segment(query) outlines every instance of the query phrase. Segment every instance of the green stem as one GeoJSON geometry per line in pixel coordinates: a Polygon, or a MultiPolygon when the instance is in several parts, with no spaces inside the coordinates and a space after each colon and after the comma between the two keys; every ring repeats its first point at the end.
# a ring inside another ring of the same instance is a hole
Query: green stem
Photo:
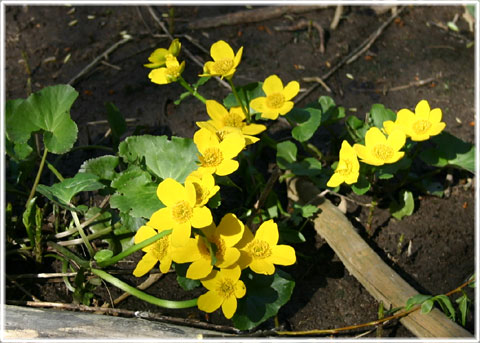
{"type": "Polygon", "coordinates": [[[154,236],[146,240],[134,245],[128,249],[119,253],[119,254],[108,259],[98,263],[99,266],[103,268],[108,266],[114,264],[122,259],[143,248],[153,243],[163,237],[172,232],[172,230],[165,230],[154,236]]]}
{"type": "MultiPolygon", "coordinates": [[[[98,231],[87,236],[86,235],[87,240],[91,241],[92,240],[102,236],[109,233],[113,231],[113,227],[119,224],[119,222],[114,225],[114,226],[110,226],[104,229],[98,231]]],[[[73,240],[63,241],[59,242],[60,245],[65,246],[75,245],[83,243],[83,239],[71,239],[73,240]]]]}
{"type": "Polygon", "coordinates": [[[197,304],[197,299],[188,300],[184,301],[174,301],[161,299],[148,294],[141,291],[116,278],[104,271],[97,269],[92,268],[91,272],[96,275],[113,285],[130,294],[138,298],[147,302],[161,307],[173,309],[181,309],[195,307],[197,304]]]}
{"type": "Polygon", "coordinates": [[[179,83],[188,91],[194,96],[205,104],[206,103],[206,99],[202,96],[195,90],[180,76],[178,79],[179,83]]]}
{"type": "Polygon", "coordinates": [[[92,257],[95,255],[95,251],[89,241],[85,233],[77,215],[76,212],[72,211],[71,212],[72,216],[74,220],[75,224],[82,239],[88,250],[91,257],[92,257]]]}
{"type": "Polygon", "coordinates": [[[90,268],[90,263],[87,261],[81,258],[72,252],[68,249],[63,247],[56,243],[51,241],[50,241],[46,243],[48,244],[47,245],[51,247],[55,250],[59,252],[64,256],[70,260],[72,260],[77,263],[80,267],[86,268],[90,268]]]}
{"type": "Polygon", "coordinates": [[[40,163],[38,171],[33,185],[25,206],[29,206],[28,205],[30,201],[33,197],[40,180],[41,174],[43,170],[45,164],[46,158],[48,151],[49,150],[45,147],[41,162],[40,163]]]}
{"type": "Polygon", "coordinates": [[[243,103],[240,99],[237,91],[231,79],[227,79],[232,89],[234,96],[241,107],[241,108],[243,112],[246,117],[247,124],[250,124],[251,122],[251,117],[249,112],[245,107],[243,103]]]}
{"type": "Polygon", "coordinates": [[[57,178],[60,182],[64,181],[64,177],[61,174],[54,166],[54,165],[47,161],[46,162],[47,166],[50,170],[57,178]]]}

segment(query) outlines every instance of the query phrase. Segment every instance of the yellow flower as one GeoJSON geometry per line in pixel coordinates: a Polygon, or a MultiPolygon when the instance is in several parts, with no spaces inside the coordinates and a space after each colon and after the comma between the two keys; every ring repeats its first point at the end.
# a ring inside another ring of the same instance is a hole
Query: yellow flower
{"type": "Polygon", "coordinates": [[[228,134],[234,131],[239,130],[244,137],[246,145],[252,144],[258,141],[260,139],[253,136],[266,130],[266,126],[259,124],[247,124],[245,121],[246,117],[240,107],[232,107],[229,111],[221,104],[214,100],[206,100],[206,106],[207,112],[211,120],[196,123],[200,128],[204,128],[216,133],[220,142],[228,134]]]}
{"type": "Polygon", "coordinates": [[[405,133],[400,130],[393,130],[387,139],[378,127],[372,127],[367,132],[365,136],[365,145],[355,144],[353,148],[362,162],[372,165],[377,166],[394,163],[401,159],[405,153],[399,150],[404,146],[406,139],[405,133]]]}
{"type": "Polygon", "coordinates": [[[432,136],[438,135],[445,127],[447,125],[442,121],[442,112],[440,108],[436,108],[431,110],[427,100],[421,100],[417,105],[414,113],[408,109],[401,109],[397,114],[396,122],[390,121],[385,121],[383,124],[385,131],[389,135],[394,129],[399,128],[409,137],[414,141],[422,141],[427,140],[432,136]]]}
{"type": "Polygon", "coordinates": [[[166,55],[166,67],[158,68],[154,69],[150,72],[148,76],[153,83],[160,84],[166,84],[177,81],[183,71],[185,67],[185,60],[180,65],[176,58],[172,55],[166,55]]]}
{"type": "Polygon", "coordinates": [[[209,61],[205,63],[204,68],[204,73],[199,76],[221,76],[222,80],[224,78],[231,79],[236,70],[236,68],[240,62],[242,56],[243,50],[242,46],[235,55],[234,52],[230,45],[224,41],[220,40],[212,45],[210,51],[211,56],[213,59],[213,61],[209,61]]]}
{"type": "Polygon", "coordinates": [[[206,243],[205,239],[214,244],[217,250],[215,255],[216,259],[215,266],[219,268],[227,268],[231,267],[236,263],[240,256],[240,251],[233,246],[239,242],[243,235],[244,227],[243,223],[233,214],[229,213],[223,217],[217,228],[214,223],[207,228],[201,229],[205,237],[198,235],[193,239],[189,239],[184,247],[176,249],[173,254],[173,258],[175,262],[182,263],[193,262],[187,270],[186,276],[191,279],[200,279],[209,275],[213,268],[211,255],[206,243]]]}
{"type": "Polygon", "coordinates": [[[284,89],[281,79],[276,75],[270,75],[264,82],[262,88],[267,97],[260,97],[253,99],[250,103],[250,107],[263,114],[260,117],[274,120],[277,119],[278,115],[285,115],[294,107],[294,103],[290,100],[298,94],[300,86],[297,81],[290,81],[284,89]]]}
{"type": "Polygon", "coordinates": [[[339,161],[334,173],[331,177],[327,183],[327,187],[336,187],[344,182],[348,184],[352,184],[358,181],[359,174],[359,164],[355,150],[352,147],[346,140],[343,140],[341,148],[339,154],[339,161]]]}
{"type": "Polygon", "coordinates": [[[205,279],[201,280],[201,284],[209,291],[199,297],[197,305],[200,310],[209,313],[213,312],[221,306],[224,316],[229,320],[233,315],[237,308],[237,299],[243,297],[246,293],[246,288],[244,283],[240,279],[241,271],[238,266],[231,269],[223,269],[219,271],[215,270],[205,279]]]}
{"type": "Polygon", "coordinates": [[[180,52],[181,44],[178,39],[174,39],[170,45],[168,49],[162,48],[157,49],[152,53],[148,59],[152,63],[144,64],[145,67],[150,68],[157,68],[161,67],[165,65],[167,55],[178,56],[180,52]]]}
{"type": "Polygon", "coordinates": [[[244,235],[241,240],[237,245],[241,252],[241,256],[238,262],[242,269],[248,267],[256,273],[261,274],[270,275],[274,274],[275,270],[274,264],[283,265],[293,265],[296,261],[295,251],[291,246],[285,245],[277,245],[279,237],[277,224],[273,222],[273,219],[265,222],[259,227],[254,237],[249,229],[245,226],[244,235]]]}
{"type": "Polygon", "coordinates": [[[191,234],[191,227],[202,228],[211,224],[213,220],[210,209],[204,206],[196,207],[196,194],[194,185],[189,182],[185,182],[185,187],[173,179],[167,178],[160,183],[157,189],[157,195],[160,200],[166,207],[154,212],[147,225],[152,226],[160,230],[172,229],[171,240],[173,246],[183,246],[187,241],[191,234]]]}
{"type": "Polygon", "coordinates": [[[186,182],[191,182],[194,186],[196,193],[196,202],[195,206],[202,206],[206,204],[209,200],[212,197],[219,191],[220,187],[215,184],[215,180],[211,174],[202,174],[196,170],[189,174],[186,179],[186,182]]]}
{"type": "Polygon", "coordinates": [[[228,135],[220,143],[215,134],[206,129],[199,129],[194,135],[194,141],[200,153],[199,159],[200,165],[198,170],[202,173],[216,174],[222,176],[230,174],[237,170],[240,165],[237,161],[233,160],[245,146],[245,140],[241,134],[234,132],[228,135]]]}
{"type": "MultiPolygon", "coordinates": [[[[160,262],[160,271],[163,273],[167,273],[171,266],[172,261],[171,250],[171,235],[167,234],[155,242],[141,249],[146,253],[138,263],[133,273],[137,278],[143,276],[153,268],[157,262],[160,262]]],[[[146,225],[140,227],[135,235],[134,239],[135,245],[150,238],[167,229],[157,229],[150,226],[146,225]]]]}

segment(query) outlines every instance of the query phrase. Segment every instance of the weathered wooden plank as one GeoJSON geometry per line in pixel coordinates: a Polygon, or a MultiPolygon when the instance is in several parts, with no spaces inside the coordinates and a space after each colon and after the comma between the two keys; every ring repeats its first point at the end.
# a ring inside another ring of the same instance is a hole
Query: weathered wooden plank
{"type": "Polygon", "coordinates": [[[181,338],[194,339],[200,339],[205,336],[222,337],[220,333],[212,331],[165,323],[155,322],[137,318],[126,318],[78,312],[63,311],[48,309],[42,309],[5,305],[5,326],[3,334],[5,339],[14,340],[47,339],[128,339],[177,339],[181,338]]]}
{"type": "MultiPolygon", "coordinates": [[[[344,214],[340,211],[327,199],[317,196],[320,192],[311,182],[300,179],[291,179],[288,184],[288,194],[291,199],[300,203],[309,202],[319,207],[321,211],[315,219],[314,224],[315,229],[320,236],[324,238],[344,264],[347,269],[365,288],[373,297],[387,306],[398,307],[405,306],[407,299],[419,293],[405,281],[374,252],[355,230],[344,214]]],[[[429,337],[443,338],[462,337],[474,338],[469,332],[449,319],[438,309],[433,309],[428,315],[422,314],[418,311],[412,313],[400,320],[406,328],[418,337],[424,338],[429,337]]]]}

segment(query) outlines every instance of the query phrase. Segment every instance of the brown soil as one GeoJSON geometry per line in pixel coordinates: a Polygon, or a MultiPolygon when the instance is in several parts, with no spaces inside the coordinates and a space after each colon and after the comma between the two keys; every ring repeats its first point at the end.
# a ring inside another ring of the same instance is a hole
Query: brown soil
{"type": "MultiPolygon", "coordinates": [[[[25,97],[27,80],[22,53],[26,54],[31,72],[33,92],[49,85],[67,82],[96,57],[119,40],[121,31],[126,31],[135,38],[109,55],[108,63],[117,67],[100,64],[74,85],[80,94],[72,110],[72,116],[79,126],[79,145],[97,142],[107,130],[106,126],[86,126],[89,121],[106,119],[104,102],[113,102],[127,118],[134,118],[152,133],[192,137],[196,129],[195,121],[207,119],[205,108],[195,99],[189,98],[176,108],[172,103],[182,91],[179,85],[159,86],[149,81],[144,63],[155,48],[168,46],[170,40],[153,35],[163,33],[153,20],[145,7],[127,6],[7,6],[6,11],[6,99],[25,97]]],[[[474,143],[474,48],[466,45],[474,39],[466,22],[459,18],[459,34],[437,27],[464,13],[462,6],[409,6],[358,60],[339,69],[327,81],[336,103],[345,107],[348,115],[364,116],[375,102],[395,110],[414,106],[420,99],[428,99],[432,106],[442,108],[448,132],[474,143]],[[388,92],[382,90],[433,77],[442,75],[424,86],[388,92]]],[[[175,33],[189,35],[206,48],[219,39],[227,40],[234,48],[244,47],[244,57],[234,79],[237,84],[259,81],[274,73],[284,80],[299,80],[303,89],[312,86],[301,78],[323,75],[384,22],[391,13],[377,14],[368,7],[347,6],[336,31],[328,29],[335,10],[334,6],[302,14],[292,14],[257,23],[198,30],[182,30],[188,21],[246,9],[244,7],[179,6],[175,8],[175,33]],[[276,27],[293,25],[301,19],[313,20],[326,29],[325,54],[318,52],[319,38],[315,30],[277,31],[276,27]]],[[[426,294],[442,294],[454,289],[470,277],[475,269],[474,257],[475,187],[462,185],[472,176],[465,172],[451,171],[454,182],[448,185],[445,172],[437,178],[451,191],[449,197],[416,196],[416,213],[399,221],[389,217],[388,209],[378,208],[374,214],[372,238],[364,237],[384,260],[420,292],[426,294]],[[405,237],[399,249],[398,244],[401,234],[405,237]]],[[[375,320],[379,305],[346,270],[330,248],[310,228],[306,228],[307,243],[295,246],[310,259],[299,258],[297,265],[286,269],[297,281],[292,300],[278,313],[280,325],[292,331],[340,327],[375,320]]],[[[167,298],[190,298],[200,292],[184,294],[170,273],[148,290],[153,294],[167,298]]],[[[72,301],[62,284],[48,284],[37,281],[31,291],[45,301],[72,301]]],[[[197,309],[178,312],[163,310],[130,298],[118,307],[136,310],[147,310],[168,315],[206,319],[197,309]]],[[[73,176],[84,159],[92,157],[91,152],[73,152],[61,170],[65,176],[73,176]]],[[[363,235],[369,209],[349,203],[348,215],[363,235]]],[[[201,91],[208,98],[221,99],[229,92],[211,80],[201,91]]],[[[391,337],[412,337],[411,333],[400,324],[394,322],[382,334],[391,337]]],[[[201,68],[186,57],[185,79],[194,81],[201,68]]],[[[210,57],[186,39],[180,38],[183,45],[204,61],[210,57]]],[[[328,134],[321,128],[315,139],[317,146],[328,151],[328,134]]],[[[298,105],[303,106],[326,93],[320,86],[298,105]]],[[[18,298],[18,290],[7,282],[7,299],[18,298]]],[[[230,325],[217,311],[209,318],[212,322],[230,325]]],[[[168,13],[169,7],[154,7],[159,15],[168,13]]],[[[473,332],[473,317],[469,315],[467,329],[473,332]]],[[[273,328],[273,320],[268,320],[261,328],[273,328]]],[[[118,290],[110,289],[112,298],[121,294],[118,290]]],[[[124,276],[131,283],[143,281],[124,276]]],[[[369,198],[351,196],[366,203],[369,198]]],[[[101,291],[105,301],[109,301],[107,292],[101,291]]],[[[7,273],[17,273],[10,265],[7,273]]]]}

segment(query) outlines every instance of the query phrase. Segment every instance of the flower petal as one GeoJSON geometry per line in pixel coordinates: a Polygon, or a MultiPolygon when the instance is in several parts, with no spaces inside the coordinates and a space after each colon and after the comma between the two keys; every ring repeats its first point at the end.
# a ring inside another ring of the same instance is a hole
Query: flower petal
{"type": "Polygon", "coordinates": [[[362,159],[366,159],[370,157],[370,152],[367,148],[366,146],[359,144],[354,144],[354,146],[353,147],[358,157],[362,159]]]}
{"type": "Polygon", "coordinates": [[[241,280],[239,280],[235,285],[235,289],[234,293],[236,298],[242,298],[246,293],[246,287],[243,281],[241,280]]]}
{"type": "Polygon", "coordinates": [[[275,266],[269,261],[265,259],[253,259],[249,266],[251,270],[258,274],[270,275],[274,274],[275,270],[275,266]]]}
{"type": "Polygon", "coordinates": [[[180,183],[175,180],[171,178],[167,178],[161,182],[157,188],[157,196],[164,205],[168,207],[173,205],[182,200],[186,200],[186,192],[184,187],[180,183]]]}
{"type": "Polygon", "coordinates": [[[236,245],[237,248],[241,249],[243,248],[254,239],[254,236],[251,231],[247,226],[244,226],[244,230],[243,235],[241,239],[236,245]]]}
{"type": "Polygon", "coordinates": [[[415,110],[415,114],[417,118],[417,119],[421,119],[428,120],[428,119],[430,112],[430,107],[427,101],[426,100],[422,100],[416,105],[415,110]]]}
{"type": "Polygon", "coordinates": [[[276,223],[272,220],[268,220],[260,225],[260,226],[256,232],[255,237],[255,239],[264,241],[268,243],[271,247],[275,246],[277,243],[279,238],[278,227],[276,223]]]}
{"type": "Polygon", "coordinates": [[[224,300],[224,299],[219,296],[217,292],[213,291],[208,291],[208,292],[204,294],[199,296],[197,304],[198,308],[202,311],[209,313],[213,312],[221,306],[224,300]]]}
{"type": "Polygon", "coordinates": [[[239,267],[236,267],[232,268],[220,269],[220,277],[236,281],[239,280],[239,279],[241,275],[241,270],[239,267]]]}
{"type": "Polygon", "coordinates": [[[178,224],[175,226],[173,228],[171,240],[172,246],[177,247],[179,247],[184,246],[190,237],[191,233],[191,226],[189,222],[185,222],[187,223],[178,224]]]}
{"type": "Polygon", "coordinates": [[[235,215],[231,213],[227,213],[221,220],[217,228],[217,231],[222,239],[223,239],[227,247],[232,247],[242,239],[244,231],[244,225],[235,215]]]}
{"type": "Polygon", "coordinates": [[[245,146],[245,140],[240,133],[232,133],[227,135],[219,145],[221,151],[224,159],[231,159],[235,157],[242,151],[245,146]]]}
{"type": "Polygon", "coordinates": [[[217,286],[218,282],[218,277],[219,271],[217,270],[212,270],[212,272],[206,277],[201,280],[200,280],[202,284],[206,289],[211,290],[215,290],[217,286]]]}
{"type": "Polygon", "coordinates": [[[212,271],[213,267],[210,260],[205,259],[202,257],[191,264],[187,270],[186,277],[195,280],[201,279],[207,276],[212,271]]]}
{"type": "Polygon", "coordinates": [[[365,136],[365,145],[367,148],[371,148],[377,144],[386,144],[386,139],[385,135],[381,132],[379,128],[375,127],[371,127],[367,132],[365,136]]]}
{"type": "Polygon", "coordinates": [[[396,129],[388,136],[387,141],[387,145],[388,145],[395,151],[399,151],[405,144],[406,140],[406,136],[404,132],[402,130],[396,129]]]}
{"type": "Polygon", "coordinates": [[[167,84],[171,82],[167,79],[166,72],[167,68],[156,68],[158,69],[153,69],[149,74],[148,76],[151,81],[151,82],[162,85],[163,84],[167,84]]]}
{"type": "Polygon", "coordinates": [[[197,131],[196,131],[193,138],[194,142],[196,145],[200,153],[202,154],[210,147],[218,147],[219,143],[217,138],[216,137],[215,133],[213,133],[209,130],[205,129],[201,129],[197,131]]]}
{"type": "Polygon", "coordinates": [[[405,152],[401,151],[403,152],[395,152],[391,158],[387,161],[384,162],[386,163],[394,163],[400,160],[405,154],[405,152]]]}
{"type": "Polygon", "coordinates": [[[216,169],[216,174],[220,176],[223,176],[228,175],[232,173],[238,169],[239,165],[238,161],[232,160],[224,160],[216,169]]]}
{"type": "Polygon", "coordinates": [[[269,258],[270,261],[275,264],[282,265],[291,265],[295,263],[296,262],[296,258],[295,251],[291,246],[285,245],[279,245],[272,247],[272,254],[269,258]]]}
{"type": "Polygon", "coordinates": [[[266,111],[262,111],[261,117],[267,119],[276,120],[278,118],[279,114],[278,110],[264,110],[266,111]]]}
{"type": "Polygon", "coordinates": [[[189,238],[186,243],[182,246],[173,248],[171,252],[174,261],[178,263],[185,263],[192,262],[197,259],[199,259],[201,255],[198,248],[198,236],[195,238],[189,238]]]}
{"type": "Polygon", "coordinates": [[[278,111],[280,115],[284,115],[291,111],[294,105],[295,104],[291,101],[285,101],[281,108],[278,109],[278,111]]]}
{"type": "Polygon", "coordinates": [[[185,199],[190,206],[193,207],[195,206],[196,202],[196,192],[195,187],[192,182],[187,182],[186,180],[185,185],[185,189],[186,197],[185,199]]]}
{"type": "Polygon", "coordinates": [[[160,269],[161,273],[165,274],[168,273],[171,267],[172,262],[172,258],[170,255],[166,255],[160,262],[160,269]]]}
{"type": "Polygon", "coordinates": [[[137,244],[150,238],[156,235],[157,233],[157,231],[151,227],[149,226],[144,226],[146,225],[142,226],[137,230],[137,231],[134,238],[134,243],[137,244]]]}
{"type": "Polygon", "coordinates": [[[343,183],[345,181],[345,177],[342,175],[338,173],[334,173],[326,184],[328,188],[329,187],[335,188],[336,187],[343,183]]]}
{"type": "Polygon", "coordinates": [[[250,101],[250,107],[254,110],[258,112],[262,112],[265,107],[266,97],[258,97],[250,101]]]}
{"type": "Polygon", "coordinates": [[[169,229],[171,229],[175,224],[171,214],[171,209],[167,207],[160,209],[153,213],[149,220],[146,224],[149,226],[153,227],[160,231],[160,232],[169,229]]]}
{"type": "Polygon", "coordinates": [[[224,300],[224,301],[222,305],[222,311],[224,315],[227,319],[229,319],[233,316],[236,311],[237,307],[237,300],[235,296],[231,296],[224,300]]]}
{"type": "Polygon", "coordinates": [[[240,251],[236,248],[231,247],[227,247],[224,252],[220,259],[219,257],[217,260],[216,266],[220,268],[227,268],[231,266],[237,262],[240,257],[240,251]]]}
{"type": "Polygon", "coordinates": [[[203,228],[209,226],[213,221],[212,215],[210,210],[207,206],[204,206],[200,207],[194,207],[193,210],[193,215],[191,219],[190,218],[191,225],[195,228],[203,228]]]}
{"type": "Polygon", "coordinates": [[[237,53],[234,58],[234,64],[233,68],[235,69],[239,64],[241,60],[243,53],[243,45],[237,52],[237,53]]]}
{"type": "Polygon", "coordinates": [[[443,130],[446,126],[446,123],[442,122],[438,123],[433,124],[428,133],[430,136],[434,136],[439,134],[439,133],[443,131],[443,130]]]}
{"type": "Polygon", "coordinates": [[[231,48],[229,44],[222,40],[221,40],[211,45],[210,53],[214,61],[218,61],[220,60],[229,58],[230,59],[234,59],[234,52],[232,48],[231,48]]]}
{"type": "Polygon", "coordinates": [[[431,109],[429,116],[429,121],[432,123],[437,123],[441,122],[442,116],[442,111],[440,108],[436,108],[432,110],[431,109]]]}
{"type": "Polygon", "coordinates": [[[266,126],[261,124],[251,124],[244,126],[242,129],[242,133],[246,135],[256,135],[266,130],[266,126]]]}
{"type": "Polygon", "coordinates": [[[140,277],[144,275],[152,269],[158,261],[158,259],[152,254],[146,253],[138,263],[134,271],[133,270],[133,275],[137,277],[140,277]]]}
{"type": "Polygon", "coordinates": [[[266,78],[263,84],[262,88],[265,93],[267,96],[274,93],[283,93],[284,87],[283,89],[283,84],[280,78],[276,75],[270,75],[270,76],[266,78]]]}
{"type": "Polygon", "coordinates": [[[298,82],[296,81],[290,81],[286,86],[283,91],[283,95],[284,95],[286,101],[290,100],[295,97],[298,93],[300,89],[300,86],[298,82]]]}
{"type": "Polygon", "coordinates": [[[214,100],[207,100],[206,103],[206,108],[207,112],[211,119],[215,121],[216,122],[222,122],[224,117],[228,115],[228,112],[226,108],[218,102],[214,100]]]}

